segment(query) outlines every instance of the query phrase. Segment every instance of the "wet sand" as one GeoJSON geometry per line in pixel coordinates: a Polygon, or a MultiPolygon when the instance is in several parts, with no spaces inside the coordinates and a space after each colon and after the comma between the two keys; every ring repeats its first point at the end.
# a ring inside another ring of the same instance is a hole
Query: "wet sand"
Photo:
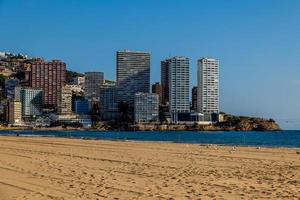
{"type": "Polygon", "coordinates": [[[20,200],[34,200],[53,199],[57,200],[116,199],[231,199],[300,199],[300,156],[295,149],[281,149],[261,148],[261,149],[241,147],[236,148],[228,147],[182,144],[139,142],[94,141],[90,140],[51,138],[40,138],[10,137],[0,136],[0,200],[7,200],[15,199],[20,200]]]}

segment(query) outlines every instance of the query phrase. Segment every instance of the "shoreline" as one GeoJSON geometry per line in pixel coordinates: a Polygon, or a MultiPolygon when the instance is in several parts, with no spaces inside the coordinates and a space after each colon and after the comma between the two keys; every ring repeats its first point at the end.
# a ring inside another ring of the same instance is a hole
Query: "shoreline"
{"type": "Polygon", "coordinates": [[[0,135],[0,139],[2,137],[6,137],[27,138],[41,138],[50,139],[54,138],[61,139],[66,139],[86,141],[101,141],[106,142],[104,141],[117,142],[124,142],[141,143],[145,143],[164,144],[178,144],[195,145],[207,147],[214,147],[212,146],[219,147],[239,147],[243,148],[270,149],[289,149],[300,150],[300,147],[290,146],[292,147],[286,146],[281,146],[271,145],[267,146],[261,145],[248,145],[238,144],[234,145],[232,144],[212,143],[197,143],[187,142],[169,141],[165,141],[159,140],[155,141],[151,140],[146,140],[124,139],[118,138],[120,139],[106,138],[108,139],[103,138],[83,137],[66,136],[36,135],[14,135],[6,134],[8,135],[3,134],[5,135],[0,135]]]}
{"type": "Polygon", "coordinates": [[[0,127],[0,132],[7,131],[63,131],[80,131],[101,132],[113,132],[111,131],[120,132],[151,132],[155,131],[164,132],[185,132],[183,131],[190,132],[227,132],[231,131],[238,132],[273,132],[290,131],[294,131],[292,130],[284,130],[280,129],[276,130],[272,129],[268,130],[257,130],[253,129],[247,130],[224,129],[220,129],[218,128],[214,129],[208,128],[210,129],[190,129],[186,128],[180,129],[147,129],[143,130],[137,129],[127,129],[129,130],[121,129],[107,129],[87,128],[55,128],[57,127],[51,128],[31,128],[25,127],[27,128],[11,127],[0,127]]]}

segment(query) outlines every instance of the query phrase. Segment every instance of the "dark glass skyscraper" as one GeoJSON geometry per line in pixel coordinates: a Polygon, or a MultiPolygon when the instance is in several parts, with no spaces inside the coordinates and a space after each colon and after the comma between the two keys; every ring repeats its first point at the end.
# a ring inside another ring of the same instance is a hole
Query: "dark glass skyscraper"
{"type": "Polygon", "coordinates": [[[100,89],[104,82],[104,73],[102,72],[85,72],[85,79],[84,88],[85,96],[90,100],[100,100],[100,89]]]}
{"type": "Polygon", "coordinates": [[[149,93],[150,89],[150,53],[142,52],[135,52],[126,50],[124,51],[117,51],[117,90],[118,102],[124,101],[129,105],[129,109],[132,110],[134,106],[134,98],[135,94],[140,92],[145,93],[149,93]]]}
{"type": "Polygon", "coordinates": [[[162,94],[162,99],[161,101],[163,105],[164,105],[168,104],[169,100],[169,71],[171,60],[169,59],[165,59],[167,60],[161,61],[161,78],[162,94]]]}

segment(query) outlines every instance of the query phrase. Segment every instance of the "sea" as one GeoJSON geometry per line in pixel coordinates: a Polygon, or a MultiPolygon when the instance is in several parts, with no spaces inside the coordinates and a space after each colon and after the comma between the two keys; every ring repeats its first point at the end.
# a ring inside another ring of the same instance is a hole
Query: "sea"
{"type": "Polygon", "coordinates": [[[266,147],[274,147],[278,148],[282,147],[289,148],[300,148],[300,131],[296,130],[288,130],[273,132],[254,132],[232,131],[203,132],[191,131],[172,131],[168,132],[152,131],[136,131],[132,132],[120,131],[72,131],[29,131],[0,131],[0,135],[6,135],[26,137],[49,137],[72,138],[84,139],[101,140],[126,141],[139,141],[179,143],[198,144],[213,144],[229,146],[243,146],[266,147]]]}

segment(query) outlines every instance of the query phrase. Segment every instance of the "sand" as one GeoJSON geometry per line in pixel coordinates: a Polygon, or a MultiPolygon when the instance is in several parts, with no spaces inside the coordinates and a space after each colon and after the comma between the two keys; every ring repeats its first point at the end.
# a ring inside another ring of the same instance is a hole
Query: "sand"
{"type": "Polygon", "coordinates": [[[69,200],[123,199],[239,199],[300,199],[300,156],[295,149],[247,148],[237,147],[239,148],[228,147],[182,144],[138,142],[97,141],[74,139],[45,138],[8,137],[1,136],[0,141],[0,200],[7,200],[15,199],[22,200],[41,200],[46,199],[69,200]]]}

